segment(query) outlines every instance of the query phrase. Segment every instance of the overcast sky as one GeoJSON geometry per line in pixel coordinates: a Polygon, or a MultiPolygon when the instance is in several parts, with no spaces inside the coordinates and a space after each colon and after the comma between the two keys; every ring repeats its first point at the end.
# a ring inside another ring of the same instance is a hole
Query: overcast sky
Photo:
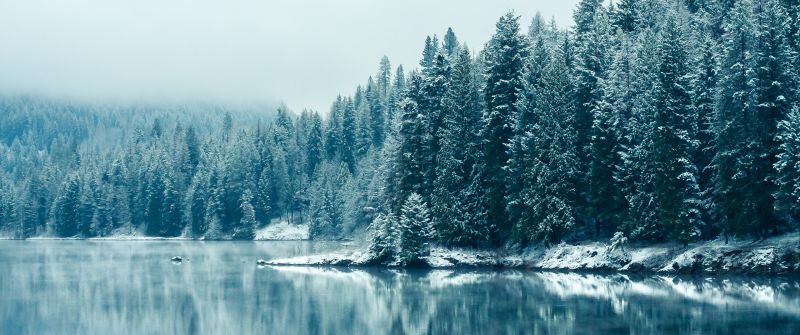
{"type": "Polygon", "coordinates": [[[473,48],[481,47],[493,33],[496,20],[509,9],[514,9],[522,18],[524,30],[537,10],[563,26],[572,25],[571,13],[577,0],[410,0],[397,1],[357,0],[293,0],[277,1],[255,0],[69,0],[0,0],[0,94],[40,94],[67,98],[133,101],[140,99],[198,100],[210,102],[259,102],[282,101],[297,112],[306,107],[326,112],[337,94],[351,94],[355,87],[376,71],[379,60],[385,53],[393,65],[417,66],[426,34],[441,35],[451,26],[459,38],[473,48]]]}

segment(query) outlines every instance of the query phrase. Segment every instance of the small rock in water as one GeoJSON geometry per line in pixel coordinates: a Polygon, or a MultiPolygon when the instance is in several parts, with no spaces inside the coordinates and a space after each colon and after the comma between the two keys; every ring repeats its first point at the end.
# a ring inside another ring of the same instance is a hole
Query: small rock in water
{"type": "Polygon", "coordinates": [[[257,265],[260,266],[266,266],[267,264],[268,263],[264,260],[262,259],[258,259],[260,260],[257,260],[257,265]]]}
{"type": "Polygon", "coordinates": [[[171,259],[172,262],[178,264],[176,263],[181,263],[183,259],[179,256],[176,256],[172,258],[171,259]]]}

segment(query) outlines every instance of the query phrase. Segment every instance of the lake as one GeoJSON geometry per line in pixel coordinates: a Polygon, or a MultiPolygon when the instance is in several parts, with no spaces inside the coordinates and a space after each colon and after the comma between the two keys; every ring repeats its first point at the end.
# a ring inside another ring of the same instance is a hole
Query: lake
{"type": "Polygon", "coordinates": [[[34,241],[0,241],[0,334],[421,334],[796,334],[800,333],[800,281],[795,278],[710,278],[610,275],[505,270],[430,270],[342,269],[299,267],[257,267],[256,260],[319,253],[343,247],[337,242],[250,242],[38,240],[34,241]],[[169,258],[179,255],[185,260],[177,265],[169,258]]]}

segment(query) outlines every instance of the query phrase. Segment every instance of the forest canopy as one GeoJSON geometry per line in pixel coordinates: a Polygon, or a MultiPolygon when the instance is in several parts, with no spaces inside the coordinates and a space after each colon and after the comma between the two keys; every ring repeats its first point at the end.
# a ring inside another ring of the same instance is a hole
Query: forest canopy
{"type": "Polygon", "coordinates": [[[276,218],[309,225],[312,238],[340,238],[368,230],[371,252],[412,262],[423,256],[429,243],[453,246],[484,246],[608,238],[620,231],[635,241],[686,243],[723,236],[762,238],[795,230],[800,216],[800,114],[798,92],[800,57],[800,2],[793,0],[621,0],[609,5],[599,0],[582,0],[574,11],[574,26],[563,28],[537,14],[525,30],[516,12],[499,17],[493,37],[479,50],[462,44],[453,30],[425,38],[419,65],[408,71],[381,58],[374,74],[350,96],[337,96],[327,114],[270,107],[250,111],[211,106],[150,107],[89,105],[27,97],[3,97],[0,106],[0,230],[19,239],[34,236],[88,237],[133,234],[218,239],[254,239],[254,230],[276,218]]]}

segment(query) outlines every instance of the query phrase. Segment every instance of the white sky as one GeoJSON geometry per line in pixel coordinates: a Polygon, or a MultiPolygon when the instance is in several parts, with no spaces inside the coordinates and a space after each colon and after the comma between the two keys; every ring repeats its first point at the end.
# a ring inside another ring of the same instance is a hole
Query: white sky
{"type": "Polygon", "coordinates": [[[412,0],[408,1],[328,0],[194,0],[0,0],[0,94],[38,94],[87,100],[110,100],[133,101],[137,99],[249,103],[282,101],[297,112],[306,107],[326,112],[337,94],[349,94],[375,72],[380,58],[386,54],[394,65],[403,64],[407,69],[417,65],[426,34],[436,34],[441,37],[449,26],[473,49],[481,47],[494,31],[494,24],[507,10],[513,9],[521,16],[524,30],[537,10],[548,19],[553,15],[561,26],[572,25],[572,10],[578,0],[553,1],[541,0],[412,0]]]}

